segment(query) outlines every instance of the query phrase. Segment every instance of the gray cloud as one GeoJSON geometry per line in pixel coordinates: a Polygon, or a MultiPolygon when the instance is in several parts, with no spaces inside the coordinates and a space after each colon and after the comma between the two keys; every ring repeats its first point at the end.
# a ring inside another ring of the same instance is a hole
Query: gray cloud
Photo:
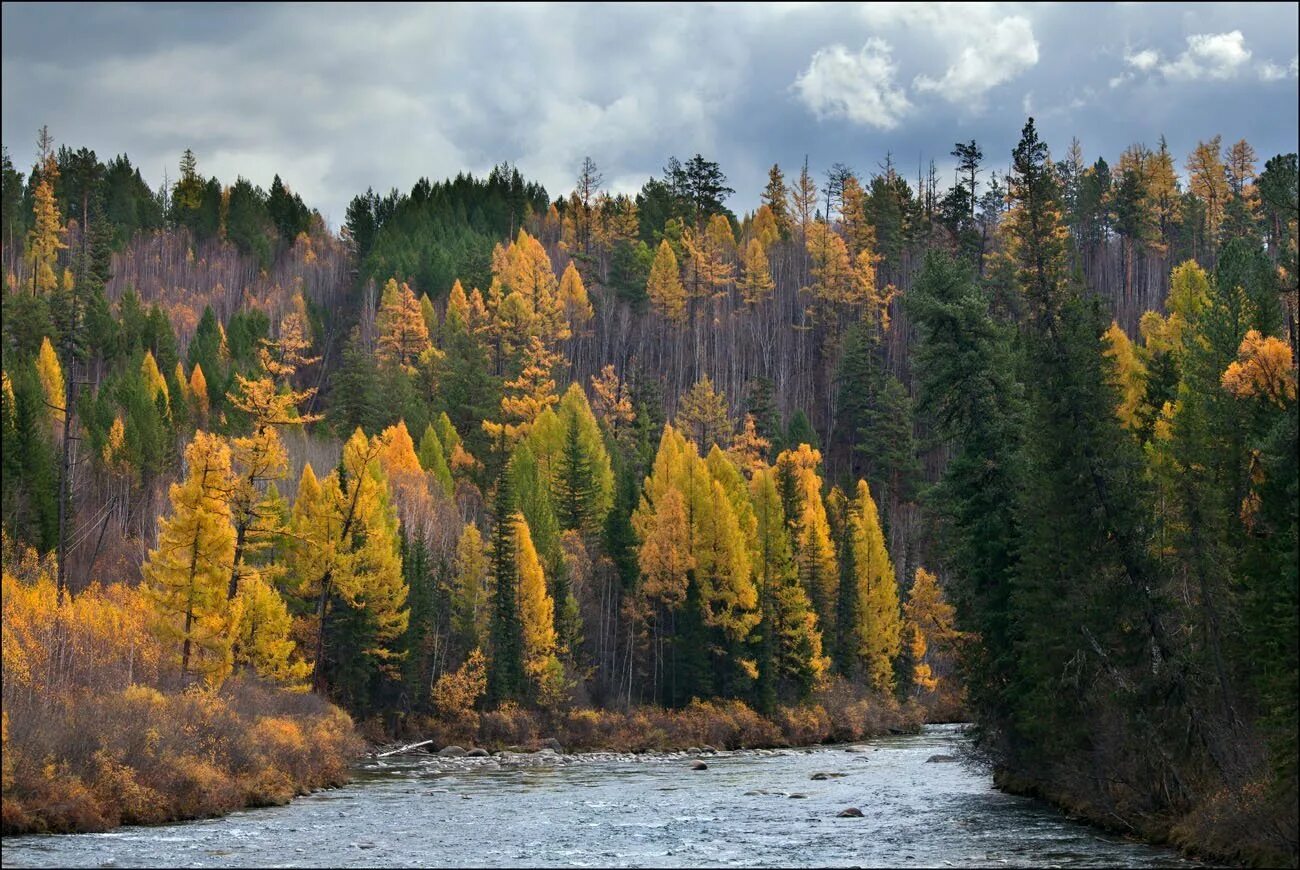
{"type": "Polygon", "coordinates": [[[351,196],[369,187],[407,189],[420,176],[439,178],[509,160],[556,195],[569,189],[583,155],[592,155],[615,190],[633,191],[673,154],[718,159],[736,191],[734,209],[752,208],[772,162],[794,173],[806,157],[817,174],[838,160],[869,174],[889,155],[910,178],[932,158],[948,174],[952,141],[979,140],[993,169],[1004,166],[1030,105],[1055,152],[1078,135],[1088,156],[1115,157],[1128,143],[1166,137],[1177,155],[1214,134],[1250,139],[1262,156],[1297,149],[1297,11],[1295,5],[919,5],[608,6],[86,5],[6,3],[3,7],[3,140],[19,165],[30,163],[35,130],[46,122],[59,142],[130,155],[153,184],[175,174],[180,150],[194,148],[203,171],[231,182],[238,173],[265,187],[276,172],[337,225],[351,196]]]}

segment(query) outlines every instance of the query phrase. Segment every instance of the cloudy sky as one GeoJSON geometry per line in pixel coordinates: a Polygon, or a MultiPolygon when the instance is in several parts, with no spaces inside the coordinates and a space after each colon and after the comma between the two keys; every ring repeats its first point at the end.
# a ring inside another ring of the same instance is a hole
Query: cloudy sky
{"type": "Polygon", "coordinates": [[[739,212],[752,207],[773,161],[794,172],[806,155],[818,176],[836,160],[869,175],[889,154],[909,177],[933,157],[948,178],[952,142],[976,139],[995,168],[1003,166],[1028,113],[1058,156],[1076,135],[1089,158],[1113,159],[1131,141],[1154,146],[1163,133],[1180,161],[1199,138],[1249,139],[1263,158],[1297,149],[1297,4],[871,5],[811,4],[660,6],[655,5],[243,6],[29,4],[3,4],[2,139],[18,165],[31,165],[36,128],[46,123],[58,142],[94,148],[102,158],[126,151],[152,184],[175,174],[179,153],[192,146],[202,171],[230,183],[239,173],[266,187],[276,171],[337,227],[349,198],[369,186],[381,191],[509,160],[555,195],[569,190],[583,155],[593,156],[612,190],[633,191],[673,155],[719,160],[737,193],[730,205],[739,212]]]}

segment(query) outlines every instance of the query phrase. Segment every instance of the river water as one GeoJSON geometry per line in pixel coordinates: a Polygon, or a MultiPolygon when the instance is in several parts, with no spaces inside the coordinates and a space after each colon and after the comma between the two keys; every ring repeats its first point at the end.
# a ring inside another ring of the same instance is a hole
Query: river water
{"type": "Polygon", "coordinates": [[[1133,843],[1068,819],[1043,803],[994,791],[988,773],[957,762],[928,762],[931,755],[959,755],[963,741],[958,726],[927,726],[921,734],[883,738],[854,746],[702,755],[708,770],[692,771],[695,756],[542,755],[449,760],[416,753],[362,764],[350,786],[297,799],[288,806],[242,811],[217,819],[151,827],[130,827],[103,834],[12,837],[3,840],[2,864],[7,867],[152,866],[193,867],[252,866],[920,866],[1196,867],[1168,849],[1133,843]],[[863,818],[836,817],[848,806],[862,809],[863,818]],[[814,780],[814,773],[841,774],[814,780]]]}

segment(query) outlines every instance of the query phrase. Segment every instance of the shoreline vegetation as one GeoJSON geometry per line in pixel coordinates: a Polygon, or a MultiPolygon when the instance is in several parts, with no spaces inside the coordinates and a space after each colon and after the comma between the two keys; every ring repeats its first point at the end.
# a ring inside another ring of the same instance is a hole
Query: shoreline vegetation
{"type": "Polygon", "coordinates": [[[725,749],[797,746],[857,741],[884,733],[916,731],[925,719],[960,719],[960,700],[940,693],[927,708],[830,678],[800,705],[778,707],[765,717],[740,700],[694,700],[679,709],[644,706],[625,711],[578,708],[531,709],[509,702],[487,710],[475,710],[476,687],[438,714],[406,717],[376,716],[357,724],[344,710],[303,686],[277,685],[244,669],[216,684],[178,679],[138,590],[119,584],[91,587],[58,605],[51,560],[10,550],[3,578],[3,789],[0,833],[6,834],[100,832],[128,824],[148,825],[215,817],[243,808],[286,804],[295,796],[345,784],[366,750],[398,737],[494,749],[560,747],[568,751],[672,751],[701,745],[725,749]]]}

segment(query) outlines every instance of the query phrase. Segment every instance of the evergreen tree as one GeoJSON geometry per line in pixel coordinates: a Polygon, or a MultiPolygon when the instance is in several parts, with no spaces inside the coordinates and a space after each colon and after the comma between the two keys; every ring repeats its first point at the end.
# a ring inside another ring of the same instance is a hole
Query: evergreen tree
{"type": "Polygon", "coordinates": [[[488,673],[488,699],[493,704],[522,699],[524,687],[524,658],[521,615],[519,611],[517,554],[514,521],[514,499],[509,471],[504,469],[498,479],[494,504],[492,538],[489,564],[493,583],[493,597],[490,625],[491,651],[488,673]]]}

